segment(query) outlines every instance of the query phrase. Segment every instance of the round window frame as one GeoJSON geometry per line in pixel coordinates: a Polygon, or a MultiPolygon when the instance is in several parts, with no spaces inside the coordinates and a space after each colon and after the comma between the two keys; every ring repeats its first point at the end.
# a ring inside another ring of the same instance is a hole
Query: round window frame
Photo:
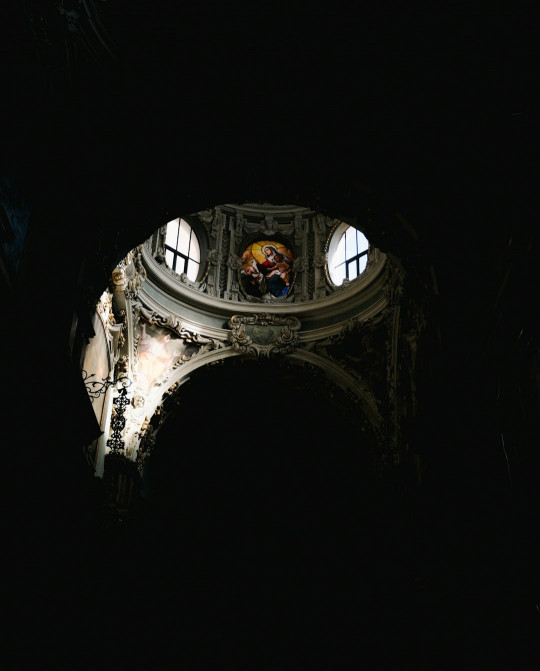
{"type": "Polygon", "coordinates": [[[341,221],[335,224],[327,238],[325,271],[327,280],[332,287],[339,288],[349,285],[356,282],[365,276],[370,264],[370,260],[372,252],[372,246],[366,234],[360,227],[341,221]],[[348,228],[352,228],[363,234],[368,243],[368,247],[366,257],[366,268],[352,280],[345,278],[340,285],[333,280],[330,268],[330,261],[337,250],[338,245],[348,228]]]}
{"type": "Polygon", "coordinates": [[[164,224],[161,239],[161,247],[164,259],[166,259],[165,251],[167,247],[165,243],[167,227],[169,223],[176,220],[184,220],[191,228],[196,237],[199,247],[200,258],[199,269],[196,279],[192,280],[188,278],[186,273],[179,273],[175,270],[164,260],[164,264],[170,272],[178,276],[184,276],[188,282],[199,284],[203,283],[208,275],[210,264],[208,259],[209,241],[209,235],[205,226],[196,215],[180,215],[170,219],[164,224]]]}

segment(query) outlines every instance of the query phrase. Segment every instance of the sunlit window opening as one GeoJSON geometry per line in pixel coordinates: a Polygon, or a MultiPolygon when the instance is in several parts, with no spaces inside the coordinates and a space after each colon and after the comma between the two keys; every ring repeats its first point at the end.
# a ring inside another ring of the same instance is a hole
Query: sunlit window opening
{"type": "Polygon", "coordinates": [[[337,285],[341,285],[345,279],[354,280],[365,270],[367,263],[369,243],[366,237],[361,232],[350,226],[346,226],[345,230],[340,227],[336,232],[337,246],[334,244],[330,246],[329,261],[329,270],[332,281],[337,285]]]}
{"type": "Polygon", "coordinates": [[[167,224],[167,229],[165,243],[165,248],[166,262],[176,273],[181,274],[185,273],[190,280],[195,281],[199,273],[200,261],[200,247],[195,233],[190,225],[182,219],[177,218],[167,224]]]}

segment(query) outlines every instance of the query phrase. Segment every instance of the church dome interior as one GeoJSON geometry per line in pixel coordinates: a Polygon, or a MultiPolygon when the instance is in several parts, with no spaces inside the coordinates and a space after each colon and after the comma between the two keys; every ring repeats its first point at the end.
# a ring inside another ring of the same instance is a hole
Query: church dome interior
{"type": "Polygon", "coordinates": [[[247,661],[252,668],[403,668],[531,668],[540,615],[540,583],[536,549],[539,524],[540,360],[536,154],[538,130],[536,18],[528,10],[481,14],[469,8],[320,8],[207,6],[76,0],[8,3],[0,176],[0,289],[4,320],[2,332],[5,572],[10,649],[30,664],[182,665],[204,669],[247,661]]]}

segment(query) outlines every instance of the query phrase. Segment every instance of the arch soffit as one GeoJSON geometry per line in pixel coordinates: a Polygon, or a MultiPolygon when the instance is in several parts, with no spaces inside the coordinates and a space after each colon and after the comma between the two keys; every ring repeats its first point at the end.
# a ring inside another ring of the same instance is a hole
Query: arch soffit
{"type": "MultiPolygon", "coordinates": [[[[347,371],[336,362],[314,352],[303,350],[298,350],[284,356],[301,365],[310,365],[322,371],[327,378],[356,399],[377,436],[379,435],[382,422],[375,397],[368,384],[358,377],[347,371]]],[[[166,389],[162,386],[155,386],[151,391],[148,397],[145,410],[149,417],[153,416],[166,397],[172,395],[200,369],[210,365],[219,363],[231,358],[242,358],[242,355],[231,348],[211,351],[194,357],[177,368],[168,379],[166,389]]]]}

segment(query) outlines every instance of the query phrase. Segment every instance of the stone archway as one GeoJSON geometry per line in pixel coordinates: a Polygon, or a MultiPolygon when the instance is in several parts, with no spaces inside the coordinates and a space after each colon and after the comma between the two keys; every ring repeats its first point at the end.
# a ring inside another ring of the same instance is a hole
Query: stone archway
{"type": "Polygon", "coordinates": [[[248,360],[236,357],[198,371],[178,390],[175,405],[160,428],[152,453],[144,463],[145,498],[171,529],[176,526],[185,533],[195,533],[194,524],[199,526],[197,533],[205,535],[228,533],[239,537],[250,532],[261,544],[276,524],[281,525],[280,539],[293,542],[294,529],[315,513],[328,534],[332,526],[359,513],[365,507],[367,491],[373,491],[377,478],[373,457],[377,449],[377,441],[369,422],[355,401],[320,373],[286,360],[248,360]]]}

